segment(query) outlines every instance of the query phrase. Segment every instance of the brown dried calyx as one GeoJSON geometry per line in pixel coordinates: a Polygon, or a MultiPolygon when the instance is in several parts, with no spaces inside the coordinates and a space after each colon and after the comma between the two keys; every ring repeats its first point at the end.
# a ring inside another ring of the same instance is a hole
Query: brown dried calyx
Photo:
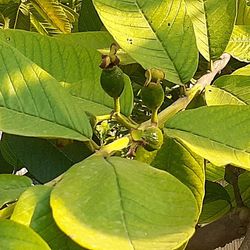
{"type": "Polygon", "coordinates": [[[116,54],[119,48],[119,46],[117,44],[113,43],[110,47],[110,51],[108,55],[102,55],[102,63],[100,64],[100,68],[105,69],[109,69],[114,67],[115,66],[119,65],[120,61],[120,60],[117,56],[116,54]]]}

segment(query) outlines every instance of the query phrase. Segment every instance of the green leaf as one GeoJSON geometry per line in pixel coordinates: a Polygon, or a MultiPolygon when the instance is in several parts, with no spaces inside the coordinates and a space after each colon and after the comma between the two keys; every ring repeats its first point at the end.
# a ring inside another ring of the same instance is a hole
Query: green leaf
{"type": "Polygon", "coordinates": [[[220,165],[220,167],[216,166],[215,165],[211,163],[207,163],[206,166],[205,171],[206,169],[205,174],[206,180],[211,181],[219,181],[223,179],[224,177],[225,171],[225,167],[221,167],[220,165]]]}
{"type": "Polygon", "coordinates": [[[31,229],[18,223],[8,220],[4,219],[0,219],[0,249],[19,250],[20,250],[20,246],[23,249],[49,250],[51,250],[50,249],[46,242],[43,241],[39,235],[38,235],[31,229]]]}
{"type": "Polygon", "coordinates": [[[15,49],[2,42],[0,45],[0,65],[2,65],[0,72],[0,114],[0,130],[8,133],[28,136],[47,137],[59,137],[85,141],[92,136],[92,130],[87,117],[73,97],[66,92],[55,79],[28,59],[15,49]]]}
{"type": "Polygon", "coordinates": [[[71,250],[84,249],[75,243],[61,231],[57,226],[53,219],[49,201],[52,188],[47,186],[33,186],[26,190],[21,196],[16,205],[13,213],[11,217],[11,220],[29,227],[31,228],[43,238],[52,249],[57,250],[71,250]]]}
{"type": "Polygon", "coordinates": [[[59,30],[64,33],[70,33],[71,31],[71,25],[67,16],[63,8],[60,4],[58,0],[30,0],[32,4],[42,17],[52,25],[59,30]]]}
{"type": "Polygon", "coordinates": [[[223,166],[227,164],[232,164],[249,170],[250,162],[250,143],[249,145],[250,137],[250,106],[238,106],[231,105],[227,106],[217,106],[203,107],[192,110],[188,110],[180,113],[168,121],[165,126],[167,135],[179,139],[194,152],[218,166],[223,166]]]}
{"type": "MultiPolygon", "coordinates": [[[[49,73],[59,81],[64,82],[63,86],[67,86],[72,89],[71,94],[82,99],[74,101],[84,110],[95,115],[103,115],[111,112],[113,107],[113,99],[104,92],[100,85],[100,80],[101,70],[99,67],[101,60],[101,55],[95,50],[98,48],[103,48],[102,45],[109,47],[113,40],[107,32],[88,32],[80,34],[67,35],[63,36],[59,39],[49,37],[34,33],[21,31],[12,31],[0,31],[0,37],[3,41],[7,41],[12,46],[19,50],[23,54],[49,73]]],[[[128,80],[121,98],[121,112],[126,115],[130,115],[133,107],[133,93],[129,78],[128,80]]]]}
{"type": "Polygon", "coordinates": [[[249,76],[237,75],[229,75],[225,76],[221,76],[214,82],[213,86],[207,86],[205,90],[205,96],[206,102],[208,106],[215,105],[249,105],[250,103],[250,78],[249,76]]]}
{"type": "Polygon", "coordinates": [[[102,27],[103,25],[93,5],[92,0],[84,0],[83,2],[82,0],[80,14],[78,22],[78,27],[80,32],[87,31],[99,31],[102,27]]]}
{"type": "Polygon", "coordinates": [[[204,0],[186,0],[187,9],[193,23],[197,42],[198,48],[203,57],[209,61],[219,58],[225,50],[230,38],[233,29],[236,13],[236,0],[219,0],[221,1],[213,0],[208,1],[204,0]]]}
{"type": "Polygon", "coordinates": [[[188,148],[177,141],[171,138],[165,137],[164,142],[161,148],[158,152],[154,160],[151,165],[155,167],[166,171],[174,176],[189,188],[192,192],[197,202],[197,206],[201,209],[203,199],[204,195],[205,179],[204,168],[204,159],[200,157],[194,153],[188,148]]]}
{"type": "Polygon", "coordinates": [[[0,174],[0,194],[1,192],[0,201],[0,208],[7,203],[12,202],[19,198],[19,197],[27,188],[31,186],[32,182],[30,179],[24,176],[20,176],[5,174],[0,174]]]}
{"type": "Polygon", "coordinates": [[[229,195],[225,189],[219,184],[214,182],[208,181],[206,181],[205,190],[205,195],[204,202],[201,215],[199,221],[200,224],[210,223],[218,219],[230,211],[231,207],[231,200],[229,195]]]}
{"type": "Polygon", "coordinates": [[[237,75],[250,76],[250,64],[249,64],[244,67],[238,69],[231,74],[233,75],[237,75]]]}
{"type": "MultiPolygon", "coordinates": [[[[11,174],[14,170],[14,166],[12,165],[8,162],[7,162],[3,156],[2,152],[1,151],[0,149],[0,174],[11,174]]],[[[0,146],[2,143],[2,141],[0,141],[0,146]]]]}
{"type": "Polygon", "coordinates": [[[236,24],[241,25],[249,25],[250,23],[250,7],[248,3],[247,5],[248,0],[238,0],[238,6],[237,17],[236,24]]]}
{"type": "Polygon", "coordinates": [[[59,227],[76,242],[85,247],[92,249],[112,250],[123,249],[174,249],[180,246],[192,236],[197,219],[197,205],[192,193],[188,188],[174,177],[167,173],[153,168],[146,164],[137,161],[113,157],[105,159],[100,156],[93,156],[71,168],[53,190],[51,196],[51,204],[54,218],[59,227]]]}
{"type": "MultiPolygon", "coordinates": [[[[70,152],[65,152],[63,148],[57,147],[52,141],[36,138],[24,137],[4,134],[2,141],[8,146],[14,155],[28,170],[33,177],[38,181],[42,183],[48,182],[61,174],[71,167],[76,161],[71,158],[76,157],[76,155],[72,157],[70,152]],[[44,158],[44,152],[46,152],[46,158],[44,158]]],[[[84,145],[80,143],[74,143],[75,147],[74,146],[73,150],[78,151],[78,159],[80,154],[82,155],[79,161],[87,157],[90,153],[90,151],[85,149],[84,145]]]]}
{"type": "Polygon", "coordinates": [[[241,61],[248,62],[250,62],[250,25],[235,25],[234,28],[233,32],[227,47],[226,50],[226,52],[230,54],[237,59],[241,61]]]}
{"type": "Polygon", "coordinates": [[[186,83],[192,78],[197,68],[198,60],[198,56],[192,24],[186,12],[184,0],[166,1],[158,0],[152,1],[140,0],[142,1],[131,0],[127,1],[105,0],[93,0],[94,4],[98,13],[106,28],[110,32],[121,47],[132,57],[146,69],[151,68],[158,68],[164,71],[166,75],[166,79],[175,83],[186,83]]]}
{"type": "Polygon", "coordinates": [[[15,203],[11,204],[5,205],[7,206],[3,208],[1,209],[0,210],[0,219],[9,219],[13,212],[14,211],[15,203]]]}

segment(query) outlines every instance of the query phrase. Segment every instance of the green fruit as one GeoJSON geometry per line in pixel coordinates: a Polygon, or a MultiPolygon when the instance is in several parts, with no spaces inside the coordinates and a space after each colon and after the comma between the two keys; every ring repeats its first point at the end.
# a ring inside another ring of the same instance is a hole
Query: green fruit
{"type": "Polygon", "coordinates": [[[145,146],[143,147],[149,151],[157,150],[160,149],[163,143],[164,138],[163,137],[162,131],[157,127],[149,127],[143,131],[142,139],[144,140],[145,144],[145,146]]]}
{"type": "Polygon", "coordinates": [[[114,98],[118,98],[121,95],[124,88],[125,82],[125,75],[122,71],[118,66],[113,66],[115,67],[104,69],[102,70],[101,79],[100,78],[101,85],[105,92],[110,96],[114,98]]]}
{"type": "Polygon", "coordinates": [[[162,87],[160,83],[156,83],[150,82],[148,85],[143,87],[141,91],[141,95],[143,103],[151,110],[155,110],[159,108],[162,104],[164,100],[164,92],[162,87]]]}

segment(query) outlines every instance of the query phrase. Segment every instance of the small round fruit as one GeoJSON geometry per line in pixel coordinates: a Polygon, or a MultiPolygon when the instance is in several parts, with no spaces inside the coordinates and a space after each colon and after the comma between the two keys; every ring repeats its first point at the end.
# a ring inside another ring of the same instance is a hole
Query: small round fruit
{"type": "Polygon", "coordinates": [[[145,149],[147,149],[149,151],[157,150],[160,149],[163,143],[163,135],[161,130],[157,127],[149,127],[143,131],[143,135],[142,137],[145,143],[145,149]]]}
{"type": "Polygon", "coordinates": [[[101,82],[101,85],[105,92],[110,96],[114,98],[118,98],[122,93],[124,88],[125,82],[125,75],[121,69],[117,66],[113,66],[115,67],[104,69],[102,70],[100,82],[101,82]]]}
{"type": "Polygon", "coordinates": [[[164,100],[164,92],[162,87],[160,83],[156,83],[150,82],[148,85],[143,87],[141,91],[141,95],[143,103],[151,110],[154,110],[160,107],[162,104],[164,100]]]}

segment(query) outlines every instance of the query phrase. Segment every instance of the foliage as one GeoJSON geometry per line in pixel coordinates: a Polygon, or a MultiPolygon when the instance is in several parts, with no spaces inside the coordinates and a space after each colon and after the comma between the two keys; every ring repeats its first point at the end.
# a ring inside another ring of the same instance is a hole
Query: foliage
{"type": "Polygon", "coordinates": [[[0,5],[0,129],[2,136],[0,143],[0,248],[18,250],[22,244],[22,249],[63,249],[68,250],[87,249],[120,250],[139,249],[185,249],[197,226],[217,221],[238,206],[249,206],[250,136],[250,70],[249,66],[250,8],[244,0],[201,1],[197,0],[129,0],[125,1],[107,0],[84,0],[80,1],[38,0],[18,1],[2,0],[0,5]],[[23,168],[27,170],[25,176],[18,176],[23,168]],[[233,169],[242,169],[237,174],[233,169]]]}

